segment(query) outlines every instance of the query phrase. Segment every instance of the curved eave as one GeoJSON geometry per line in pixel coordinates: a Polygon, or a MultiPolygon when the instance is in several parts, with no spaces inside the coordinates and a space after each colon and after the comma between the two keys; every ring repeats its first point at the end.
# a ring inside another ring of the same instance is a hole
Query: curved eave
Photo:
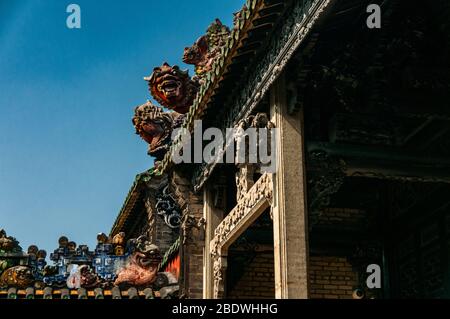
{"type": "Polygon", "coordinates": [[[112,237],[118,233],[123,231],[127,232],[126,224],[130,221],[135,217],[133,213],[137,205],[143,194],[144,188],[144,183],[150,179],[153,172],[153,169],[145,172],[137,175],[135,180],[130,190],[120,211],[114,223],[110,232],[110,236],[112,237]]]}

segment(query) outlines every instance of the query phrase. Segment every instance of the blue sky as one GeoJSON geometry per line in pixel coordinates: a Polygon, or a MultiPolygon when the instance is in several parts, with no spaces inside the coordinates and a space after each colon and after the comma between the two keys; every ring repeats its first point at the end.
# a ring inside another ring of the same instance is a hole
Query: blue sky
{"type": "Polygon", "coordinates": [[[0,0],[0,227],[19,240],[24,250],[32,243],[50,252],[56,247],[58,237],[63,234],[78,244],[85,243],[94,249],[96,233],[109,232],[136,174],[151,167],[153,161],[146,154],[147,147],[134,132],[131,122],[134,107],[150,98],[143,76],[150,74],[151,70],[165,61],[187,68],[181,61],[184,47],[192,44],[216,17],[231,27],[233,13],[242,7],[244,0],[213,1],[209,0],[182,1],[130,0],[126,1],[110,0],[0,0]],[[82,29],[66,28],[66,7],[71,3],[80,4],[82,29]]]}

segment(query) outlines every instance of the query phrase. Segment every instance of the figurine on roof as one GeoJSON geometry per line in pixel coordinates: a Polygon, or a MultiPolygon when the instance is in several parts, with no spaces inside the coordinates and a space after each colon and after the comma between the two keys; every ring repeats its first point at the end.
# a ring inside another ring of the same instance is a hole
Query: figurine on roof
{"type": "Polygon", "coordinates": [[[19,242],[13,237],[7,235],[5,230],[0,229],[0,275],[9,268],[20,265],[26,264],[27,258],[19,244],[19,242]]]}
{"type": "Polygon", "coordinates": [[[148,100],[146,103],[136,107],[134,116],[132,121],[138,135],[149,144],[148,154],[156,158],[156,160],[161,160],[169,148],[171,140],[171,134],[174,127],[180,121],[176,121],[178,118],[183,116],[175,112],[164,112],[162,108],[155,105],[148,100]]]}
{"type": "Polygon", "coordinates": [[[34,277],[32,272],[32,268],[27,266],[15,266],[5,270],[0,277],[0,288],[6,288],[12,286],[22,289],[26,288],[32,285],[34,281],[34,277]]]}
{"type": "Polygon", "coordinates": [[[187,70],[185,71],[181,70],[178,66],[171,66],[167,63],[163,63],[162,66],[154,68],[153,73],[148,77],[143,78],[148,82],[150,92],[154,99],[163,106],[178,113],[183,114],[187,113],[192,105],[198,91],[199,83],[190,78],[187,70]]]}
{"type": "Polygon", "coordinates": [[[202,84],[207,73],[211,71],[213,64],[221,54],[221,50],[226,44],[231,33],[229,28],[221,23],[220,19],[216,19],[209,27],[205,35],[201,37],[190,47],[185,47],[183,58],[183,63],[195,65],[195,70],[196,76],[201,84],[202,84]]]}
{"type": "Polygon", "coordinates": [[[0,230],[0,253],[4,253],[9,252],[9,253],[20,252],[22,251],[22,249],[19,245],[19,243],[14,237],[8,236],[7,235],[5,230],[1,229],[0,230]]]}
{"type": "Polygon", "coordinates": [[[158,247],[150,243],[147,237],[141,236],[136,240],[135,245],[136,250],[131,256],[128,265],[119,272],[116,280],[115,281],[115,285],[123,285],[138,286],[140,287],[150,285],[155,281],[158,269],[158,266],[162,258],[161,257],[158,247]]]}

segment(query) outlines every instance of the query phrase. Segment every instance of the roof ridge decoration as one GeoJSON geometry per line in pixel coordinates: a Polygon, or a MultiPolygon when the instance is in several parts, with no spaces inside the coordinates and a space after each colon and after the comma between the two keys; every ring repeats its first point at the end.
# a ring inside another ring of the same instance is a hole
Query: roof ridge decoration
{"type": "MultiPolygon", "coordinates": [[[[7,268],[0,270],[0,289],[78,289],[82,288],[89,289],[99,288],[106,289],[117,287],[124,289],[135,287],[139,289],[151,288],[156,290],[169,286],[173,287],[178,281],[172,273],[159,272],[159,267],[163,259],[157,246],[151,243],[146,236],[141,236],[135,239],[125,240],[125,233],[121,232],[110,238],[104,233],[97,234],[97,244],[95,250],[91,251],[86,245],[78,245],[65,236],[61,236],[58,241],[58,247],[50,256],[53,266],[47,265],[45,260],[47,253],[43,250],[38,250],[37,246],[31,245],[26,254],[22,251],[17,251],[13,254],[0,254],[0,264],[6,264],[7,268]]],[[[2,238],[6,238],[6,232],[2,231],[2,238]]],[[[174,247],[170,254],[175,254],[174,247]]]]}
{"type": "Polygon", "coordinates": [[[154,99],[163,106],[178,113],[183,114],[188,112],[198,91],[199,85],[198,80],[190,78],[188,70],[181,70],[178,65],[170,66],[166,61],[159,67],[155,67],[151,75],[143,78],[148,82],[150,92],[154,99]]]}
{"type": "Polygon", "coordinates": [[[201,84],[205,83],[207,74],[212,70],[212,67],[217,58],[222,55],[222,48],[226,46],[227,41],[231,34],[230,29],[226,26],[217,18],[208,28],[205,35],[202,36],[190,47],[185,48],[183,58],[183,62],[187,64],[191,64],[195,65],[195,70],[196,74],[195,79],[201,84]]]}
{"type": "MultiPolygon", "coordinates": [[[[7,236],[6,232],[4,229],[0,229],[0,256],[4,255],[5,254],[12,254],[21,252],[22,250],[17,239],[11,236],[7,236]]],[[[1,273],[1,269],[0,267],[0,271],[1,273]]]]}
{"type": "Polygon", "coordinates": [[[180,120],[184,116],[174,112],[164,112],[163,108],[156,106],[148,100],[147,102],[135,108],[135,114],[132,120],[134,126],[137,134],[145,141],[149,144],[148,154],[154,157],[158,161],[162,159],[169,148],[171,139],[171,134],[173,129],[181,124],[180,120]]]}
{"type": "Polygon", "coordinates": [[[162,271],[167,265],[171,259],[173,257],[178,253],[180,246],[181,240],[179,236],[176,241],[171,245],[164,255],[161,262],[159,266],[159,270],[162,271]]]}

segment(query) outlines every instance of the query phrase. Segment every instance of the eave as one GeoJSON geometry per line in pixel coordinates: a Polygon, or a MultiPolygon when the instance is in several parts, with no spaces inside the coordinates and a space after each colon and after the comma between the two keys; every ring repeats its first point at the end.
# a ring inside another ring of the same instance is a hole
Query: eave
{"type": "Polygon", "coordinates": [[[147,171],[137,175],[133,184],[117,217],[114,223],[110,232],[110,236],[112,237],[118,233],[123,231],[126,232],[127,230],[127,224],[131,222],[137,218],[136,214],[134,214],[138,203],[142,199],[145,187],[145,183],[149,181],[153,173],[153,168],[147,171]]]}

